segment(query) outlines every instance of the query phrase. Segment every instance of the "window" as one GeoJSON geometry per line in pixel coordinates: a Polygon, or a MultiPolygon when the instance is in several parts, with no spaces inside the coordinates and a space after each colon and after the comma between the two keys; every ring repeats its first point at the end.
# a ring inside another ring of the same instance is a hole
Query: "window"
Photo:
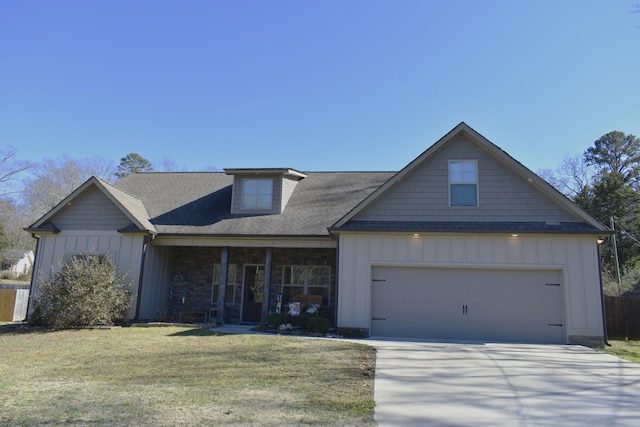
{"type": "MultiPolygon", "coordinates": [[[[236,265],[231,263],[228,267],[227,281],[225,297],[226,303],[231,304],[235,303],[235,293],[236,271],[236,265]]],[[[222,264],[214,264],[213,282],[212,297],[212,303],[217,304],[219,299],[220,280],[222,268],[222,264]]]]}
{"type": "Polygon", "coordinates": [[[477,160],[453,160],[449,162],[449,172],[450,206],[478,206],[478,193],[477,160]]]}
{"type": "Polygon", "coordinates": [[[283,278],[283,298],[285,303],[293,301],[295,295],[321,295],[323,298],[323,306],[329,306],[331,275],[331,266],[302,266],[290,265],[284,267],[283,278]]]}
{"type": "Polygon", "coordinates": [[[241,209],[260,210],[272,210],[273,179],[265,179],[245,178],[242,182],[242,192],[241,209]]]}

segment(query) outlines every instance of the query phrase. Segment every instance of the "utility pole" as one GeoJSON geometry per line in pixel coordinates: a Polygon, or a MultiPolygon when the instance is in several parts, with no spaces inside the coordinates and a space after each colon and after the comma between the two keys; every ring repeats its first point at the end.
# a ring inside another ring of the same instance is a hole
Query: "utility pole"
{"type": "Polygon", "coordinates": [[[620,265],[619,265],[617,245],[615,231],[615,222],[613,216],[610,219],[611,229],[614,233],[612,235],[612,243],[614,254],[616,269],[618,288],[618,292],[620,296],[622,292],[621,283],[620,265]]]}

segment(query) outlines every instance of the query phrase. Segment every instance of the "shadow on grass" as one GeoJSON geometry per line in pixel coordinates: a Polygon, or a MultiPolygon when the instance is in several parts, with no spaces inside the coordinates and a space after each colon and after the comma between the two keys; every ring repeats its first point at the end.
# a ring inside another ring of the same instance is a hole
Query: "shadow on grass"
{"type": "Polygon", "coordinates": [[[190,329],[182,331],[173,334],[167,335],[170,336],[176,337],[195,336],[221,336],[234,335],[229,333],[214,331],[208,328],[193,328],[195,329],[190,329]]]}

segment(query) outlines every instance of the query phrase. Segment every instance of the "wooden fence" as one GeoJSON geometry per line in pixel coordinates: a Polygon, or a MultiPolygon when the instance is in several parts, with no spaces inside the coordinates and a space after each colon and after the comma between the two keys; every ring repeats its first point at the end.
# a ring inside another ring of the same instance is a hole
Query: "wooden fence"
{"type": "Polygon", "coordinates": [[[623,297],[605,296],[605,307],[607,331],[607,336],[612,339],[616,338],[627,339],[640,339],[640,297],[623,297]]]}
{"type": "Polygon", "coordinates": [[[0,321],[21,321],[25,320],[27,313],[27,307],[29,296],[29,289],[0,289],[0,321]]]}

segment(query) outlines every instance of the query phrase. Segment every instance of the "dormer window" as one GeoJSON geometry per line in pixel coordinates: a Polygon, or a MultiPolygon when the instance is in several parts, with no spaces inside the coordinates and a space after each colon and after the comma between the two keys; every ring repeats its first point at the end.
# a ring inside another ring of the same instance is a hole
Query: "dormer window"
{"type": "Polygon", "coordinates": [[[248,210],[271,210],[273,206],[273,178],[242,178],[242,197],[241,208],[248,210]]]}
{"type": "Polygon", "coordinates": [[[263,169],[225,169],[225,173],[234,177],[232,195],[231,214],[256,215],[278,214],[283,212],[297,185],[306,175],[293,169],[287,168],[265,168],[263,169]]]}
{"type": "Polygon", "coordinates": [[[450,207],[465,206],[469,206],[473,207],[478,206],[478,183],[477,160],[451,160],[449,163],[449,185],[450,207]]]}

